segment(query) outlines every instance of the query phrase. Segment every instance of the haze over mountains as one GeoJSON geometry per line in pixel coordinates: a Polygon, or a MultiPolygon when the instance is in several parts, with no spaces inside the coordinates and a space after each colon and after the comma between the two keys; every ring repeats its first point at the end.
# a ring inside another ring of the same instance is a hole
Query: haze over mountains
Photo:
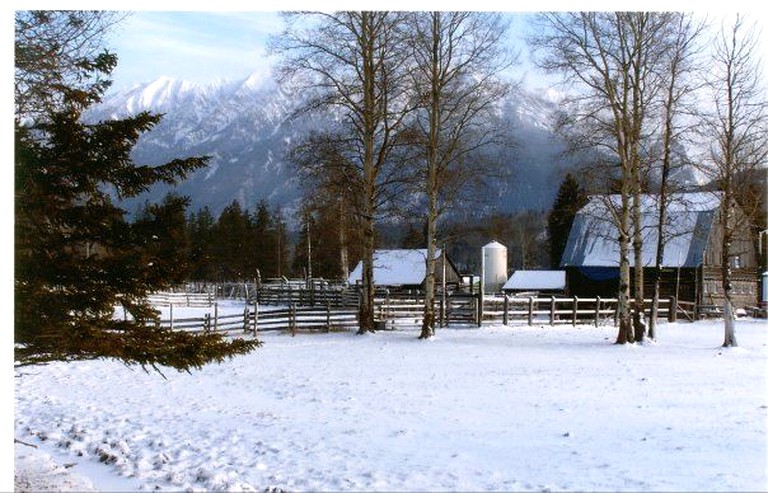
{"type": "MultiPolygon", "coordinates": [[[[251,211],[261,199],[284,209],[287,216],[297,207],[302,191],[295,168],[286,158],[287,151],[312,128],[321,125],[321,117],[305,117],[290,121],[289,116],[300,95],[255,75],[239,81],[220,81],[206,85],[165,78],[111,93],[88,114],[89,119],[108,119],[122,117],[145,110],[165,114],[162,122],[153,130],[142,137],[134,152],[134,160],[140,164],[159,164],[176,158],[205,155],[212,156],[209,165],[175,187],[174,191],[191,197],[190,212],[207,205],[216,216],[235,199],[251,211]]],[[[493,180],[484,212],[515,212],[525,210],[545,210],[551,207],[557,189],[565,172],[573,166],[573,161],[561,155],[565,145],[553,132],[554,115],[557,108],[557,95],[553,92],[535,93],[519,88],[499,108],[502,125],[508,129],[515,146],[493,149],[500,160],[503,176],[493,180]]],[[[167,186],[159,186],[136,200],[123,204],[133,214],[146,200],[158,201],[170,190],[167,186]]]]}

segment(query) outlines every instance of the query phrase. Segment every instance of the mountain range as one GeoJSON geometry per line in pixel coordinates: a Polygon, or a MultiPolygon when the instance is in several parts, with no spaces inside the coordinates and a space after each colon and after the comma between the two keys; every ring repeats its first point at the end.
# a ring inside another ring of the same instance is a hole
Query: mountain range
{"type": "MultiPolygon", "coordinates": [[[[209,167],[197,171],[183,182],[173,187],[173,191],[190,197],[192,212],[207,205],[216,216],[235,199],[246,209],[253,210],[259,201],[266,200],[272,207],[281,207],[288,218],[297,207],[302,191],[295,168],[286,158],[287,151],[312,128],[320,124],[322,116],[293,119],[289,117],[300,95],[289,88],[255,75],[242,80],[200,84],[165,78],[109,93],[102,102],[89,111],[88,118],[94,120],[121,118],[145,110],[164,115],[161,123],[142,137],[134,150],[133,159],[139,164],[160,164],[176,158],[210,155],[209,167]]],[[[549,209],[565,172],[574,166],[573,159],[562,156],[565,145],[553,131],[558,95],[552,91],[532,91],[518,89],[498,106],[502,124],[509,129],[514,146],[497,149],[494,155],[501,161],[502,177],[491,182],[483,212],[512,212],[549,209]]],[[[170,189],[165,185],[158,185],[145,195],[123,204],[129,213],[135,213],[144,202],[160,200],[170,189]]]]}

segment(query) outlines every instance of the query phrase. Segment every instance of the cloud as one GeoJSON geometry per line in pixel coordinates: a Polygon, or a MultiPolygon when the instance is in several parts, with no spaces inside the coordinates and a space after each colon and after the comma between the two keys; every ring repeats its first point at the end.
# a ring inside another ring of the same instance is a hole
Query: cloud
{"type": "Polygon", "coordinates": [[[282,29],[282,22],[275,12],[134,12],[112,36],[112,48],[118,55],[119,63],[114,75],[116,87],[123,87],[165,76],[190,80],[194,82],[206,82],[218,78],[243,78],[254,72],[266,72],[271,64],[265,49],[268,36],[282,29]]]}

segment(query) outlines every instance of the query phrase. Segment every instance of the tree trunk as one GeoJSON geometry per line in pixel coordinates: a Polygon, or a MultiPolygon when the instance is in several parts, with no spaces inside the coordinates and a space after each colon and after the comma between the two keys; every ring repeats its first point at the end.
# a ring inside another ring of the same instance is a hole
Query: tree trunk
{"type": "Polygon", "coordinates": [[[723,216],[722,226],[723,230],[721,265],[722,286],[724,295],[723,307],[724,317],[724,338],[723,347],[734,347],[738,346],[735,335],[735,317],[731,295],[732,294],[731,248],[733,233],[732,216],[733,206],[731,181],[730,176],[726,178],[723,188],[724,195],[721,213],[723,216]]]}
{"type": "Polygon", "coordinates": [[[346,281],[349,277],[348,247],[346,225],[346,207],[344,201],[344,197],[342,196],[339,202],[339,238],[340,260],[341,279],[346,281]]]}
{"type": "Polygon", "coordinates": [[[424,339],[432,337],[435,332],[435,307],[436,291],[435,287],[436,249],[436,220],[434,212],[434,197],[430,197],[430,209],[428,221],[428,230],[427,239],[428,243],[427,252],[426,267],[427,273],[425,281],[425,293],[422,328],[419,338],[424,339]]]}
{"type": "Polygon", "coordinates": [[[629,253],[630,247],[629,222],[629,198],[626,193],[622,193],[619,230],[620,267],[620,272],[618,296],[618,309],[619,331],[616,344],[634,343],[634,337],[632,326],[630,303],[630,276],[629,253]]]}
{"type": "Polygon", "coordinates": [[[638,180],[635,184],[635,190],[633,194],[633,223],[634,275],[634,307],[633,318],[634,340],[637,342],[643,342],[645,335],[645,326],[644,315],[645,311],[644,300],[644,276],[643,253],[641,202],[641,198],[639,189],[639,177],[634,177],[638,180]]]}
{"type": "Polygon", "coordinates": [[[435,331],[435,269],[436,239],[437,229],[436,225],[438,213],[437,207],[438,181],[438,150],[440,126],[441,86],[439,67],[440,28],[441,16],[440,12],[432,12],[432,32],[430,84],[429,129],[426,153],[427,167],[426,188],[428,203],[427,234],[427,250],[424,306],[422,328],[419,339],[427,339],[433,336],[435,331]]]}

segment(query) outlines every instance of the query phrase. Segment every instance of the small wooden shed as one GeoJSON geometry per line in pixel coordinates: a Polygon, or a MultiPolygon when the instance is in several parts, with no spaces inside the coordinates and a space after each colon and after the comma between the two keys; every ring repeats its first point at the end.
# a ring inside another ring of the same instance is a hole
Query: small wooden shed
{"type": "MultiPolygon", "coordinates": [[[[373,257],[374,263],[374,283],[376,287],[413,289],[422,289],[426,278],[427,267],[426,263],[427,255],[427,249],[388,249],[386,250],[376,250],[373,257]]],[[[453,263],[444,253],[442,249],[436,249],[436,284],[442,284],[442,271],[446,271],[446,284],[457,287],[461,282],[461,277],[453,263]]],[[[348,281],[352,285],[362,283],[362,260],[350,274],[348,281]]]]}

